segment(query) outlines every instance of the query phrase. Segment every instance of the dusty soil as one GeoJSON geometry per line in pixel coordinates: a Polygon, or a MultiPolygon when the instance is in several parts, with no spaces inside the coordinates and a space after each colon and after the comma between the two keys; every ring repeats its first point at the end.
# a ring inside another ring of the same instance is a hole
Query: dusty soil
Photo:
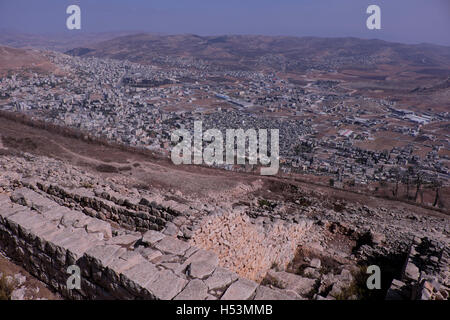
{"type": "Polygon", "coordinates": [[[52,292],[46,285],[29,274],[26,270],[19,266],[13,263],[9,260],[0,253],[0,273],[4,274],[6,277],[10,276],[14,278],[16,277],[25,278],[26,280],[19,286],[17,283],[15,286],[16,289],[21,289],[24,295],[23,298],[25,300],[59,300],[62,298],[57,294],[52,292]]]}
{"type": "Polygon", "coordinates": [[[11,70],[18,71],[29,71],[41,73],[52,73],[56,71],[57,67],[51,63],[48,59],[41,54],[37,52],[29,50],[20,49],[5,47],[0,46],[0,76],[5,75],[11,70]]]}

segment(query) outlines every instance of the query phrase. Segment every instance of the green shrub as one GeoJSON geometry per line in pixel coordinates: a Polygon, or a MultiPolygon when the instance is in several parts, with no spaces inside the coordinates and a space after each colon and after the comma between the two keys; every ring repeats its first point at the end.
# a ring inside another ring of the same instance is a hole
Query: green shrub
{"type": "Polygon", "coordinates": [[[259,207],[266,207],[270,209],[272,209],[276,207],[276,204],[269,201],[270,200],[263,199],[259,199],[258,202],[259,207]]]}

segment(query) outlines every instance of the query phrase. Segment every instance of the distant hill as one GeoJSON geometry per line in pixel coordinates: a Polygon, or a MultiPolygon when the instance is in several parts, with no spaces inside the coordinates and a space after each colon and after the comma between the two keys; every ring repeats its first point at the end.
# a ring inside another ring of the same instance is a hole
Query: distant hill
{"type": "Polygon", "coordinates": [[[0,30],[0,45],[18,48],[32,48],[45,49],[64,52],[75,47],[84,47],[103,41],[135,33],[136,32],[104,32],[98,33],[76,32],[68,32],[56,34],[33,34],[14,32],[4,30],[0,30]]]}
{"type": "Polygon", "coordinates": [[[84,48],[78,47],[80,48],[75,48],[68,51],[65,53],[74,56],[81,56],[86,55],[91,52],[95,50],[87,48],[84,48]]]}
{"type": "Polygon", "coordinates": [[[439,91],[440,90],[446,90],[450,89],[450,77],[447,78],[447,79],[432,86],[428,87],[418,87],[410,91],[413,93],[418,92],[426,92],[426,93],[439,91]]]}
{"type": "Polygon", "coordinates": [[[0,77],[8,73],[8,71],[29,71],[41,73],[49,73],[54,72],[57,68],[44,56],[40,53],[36,51],[32,50],[12,48],[8,47],[0,46],[0,77]]]}
{"type": "Polygon", "coordinates": [[[105,57],[116,59],[126,59],[134,62],[145,63],[165,63],[159,57],[164,56],[198,60],[208,64],[222,68],[242,70],[250,70],[268,68],[277,71],[296,72],[305,70],[309,68],[347,68],[369,70],[376,68],[380,65],[387,65],[408,67],[416,69],[420,68],[425,75],[436,75],[445,77],[450,75],[450,47],[427,44],[412,45],[388,42],[380,40],[370,40],[354,38],[324,38],[308,37],[300,38],[296,37],[244,35],[205,36],[188,35],[168,35],[136,34],[119,37],[87,46],[91,50],[81,49],[67,51],[71,55],[105,57]]]}

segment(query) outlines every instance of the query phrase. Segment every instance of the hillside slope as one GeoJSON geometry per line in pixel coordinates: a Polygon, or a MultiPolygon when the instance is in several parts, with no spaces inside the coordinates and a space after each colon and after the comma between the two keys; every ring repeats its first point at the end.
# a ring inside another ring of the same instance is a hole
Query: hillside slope
{"type": "Polygon", "coordinates": [[[89,47],[90,50],[69,50],[68,53],[75,55],[105,57],[117,59],[127,59],[134,62],[147,63],[152,62],[156,56],[166,56],[199,59],[218,66],[237,69],[259,69],[263,67],[269,67],[275,70],[302,71],[307,67],[306,63],[312,64],[317,63],[340,67],[349,66],[363,68],[377,68],[378,64],[398,65],[426,69],[424,72],[446,75],[450,75],[450,47],[439,46],[427,44],[413,45],[386,42],[381,40],[371,40],[352,38],[282,37],[243,35],[205,36],[189,35],[173,35],[165,36],[149,34],[137,34],[120,37],[97,43],[89,47]],[[436,67],[442,71],[435,71],[436,67]]]}

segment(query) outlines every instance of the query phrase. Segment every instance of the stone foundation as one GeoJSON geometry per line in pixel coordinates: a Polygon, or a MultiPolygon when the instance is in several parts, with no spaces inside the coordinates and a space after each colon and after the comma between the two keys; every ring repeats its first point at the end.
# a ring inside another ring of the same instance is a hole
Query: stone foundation
{"type": "Polygon", "coordinates": [[[116,223],[120,226],[127,229],[140,231],[155,230],[161,231],[166,226],[167,222],[171,222],[174,218],[190,210],[186,206],[176,203],[164,205],[145,198],[137,199],[123,198],[121,195],[109,190],[81,188],[70,189],[54,184],[48,184],[42,181],[36,181],[26,182],[22,181],[21,184],[27,188],[36,191],[42,192],[50,196],[52,200],[63,206],[74,208],[88,215],[99,219],[116,223]]]}
{"type": "Polygon", "coordinates": [[[249,218],[244,214],[235,213],[237,214],[227,214],[205,218],[201,225],[191,240],[192,244],[201,248],[215,252],[218,255],[221,265],[232,270],[241,276],[259,282],[263,279],[267,272],[275,265],[282,269],[286,268],[288,263],[292,261],[296,252],[300,239],[304,234],[312,225],[312,221],[306,220],[302,220],[297,224],[291,224],[275,223],[265,228],[263,226],[251,223],[249,218]]]}
{"type": "Polygon", "coordinates": [[[68,299],[194,299],[198,300],[211,299],[265,299],[286,296],[275,289],[259,285],[255,282],[241,278],[235,273],[220,266],[218,257],[212,252],[200,249],[176,238],[151,230],[144,233],[131,232],[117,236],[111,236],[111,226],[104,221],[87,216],[81,212],[63,207],[40,195],[35,195],[30,198],[26,190],[17,190],[11,198],[5,194],[0,194],[0,249],[34,276],[68,299]],[[68,267],[77,265],[81,271],[81,289],[67,289],[68,267]]]}

